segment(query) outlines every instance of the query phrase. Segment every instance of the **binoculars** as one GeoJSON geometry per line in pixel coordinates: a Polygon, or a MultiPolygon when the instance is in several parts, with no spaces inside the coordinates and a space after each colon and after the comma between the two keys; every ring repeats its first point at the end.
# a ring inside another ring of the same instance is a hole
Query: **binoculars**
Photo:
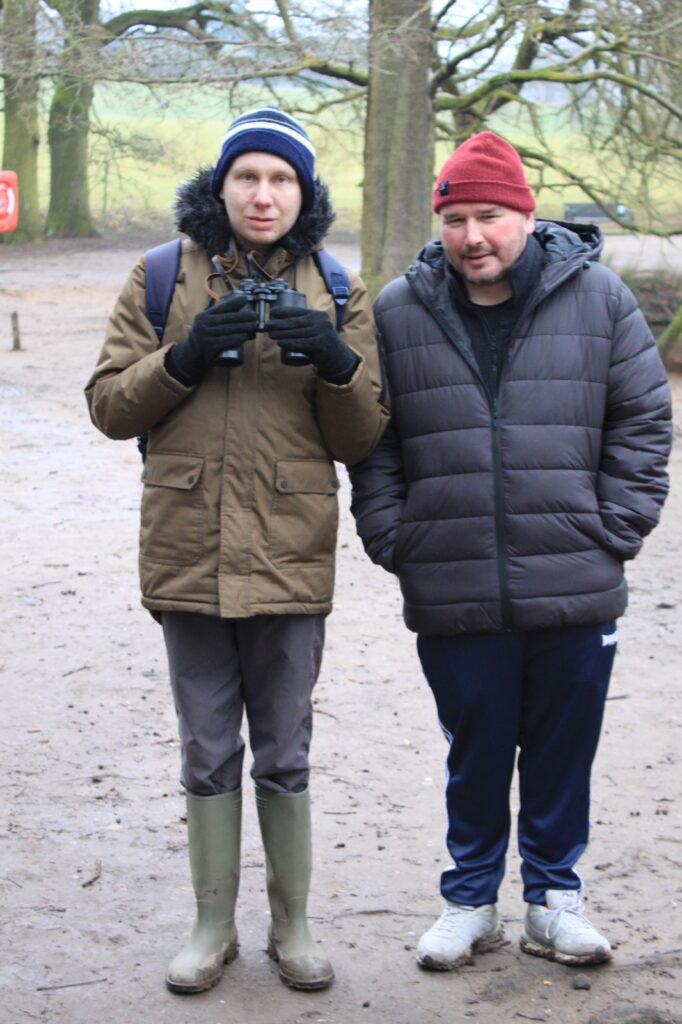
{"type": "MultiPolygon", "coordinates": [[[[266,323],[266,306],[281,308],[307,308],[306,297],[304,293],[289,288],[285,280],[279,278],[268,281],[257,281],[251,278],[247,278],[241,281],[238,290],[246,294],[250,305],[256,310],[258,319],[257,331],[264,331],[266,323]]],[[[216,364],[231,367],[238,367],[244,362],[243,347],[236,346],[222,351],[216,364]]],[[[299,352],[282,350],[281,357],[282,363],[291,366],[301,366],[309,363],[308,356],[299,352]]]]}

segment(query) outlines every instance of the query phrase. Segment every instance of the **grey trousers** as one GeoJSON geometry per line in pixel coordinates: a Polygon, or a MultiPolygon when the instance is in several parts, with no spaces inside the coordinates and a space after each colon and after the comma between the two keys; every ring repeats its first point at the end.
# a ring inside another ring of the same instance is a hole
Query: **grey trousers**
{"type": "Polygon", "coordinates": [[[241,619],[223,619],[196,613],[163,612],[162,620],[182,750],[182,783],[189,793],[200,796],[231,792],[241,786],[245,744],[240,732],[245,709],[253,762],[250,774],[259,787],[279,792],[299,792],[307,787],[309,775],[309,752],[312,730],[312,691],[320,671],[326,617],[319,615],[267,615],[241,619]]]}

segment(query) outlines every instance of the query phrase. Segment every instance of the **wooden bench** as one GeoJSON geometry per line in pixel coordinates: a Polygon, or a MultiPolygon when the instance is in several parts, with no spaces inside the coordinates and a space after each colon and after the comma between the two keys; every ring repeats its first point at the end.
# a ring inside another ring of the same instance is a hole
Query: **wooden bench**
{"type": "Polygon", "coordinates": [[[564,220],[568,222],[612,221],[614,216],[624,221],[632,221],[632,216],[629,207],[622,203],[606,203],[602,206],[594,202],[586,203],[564,203],[564,220]]]}

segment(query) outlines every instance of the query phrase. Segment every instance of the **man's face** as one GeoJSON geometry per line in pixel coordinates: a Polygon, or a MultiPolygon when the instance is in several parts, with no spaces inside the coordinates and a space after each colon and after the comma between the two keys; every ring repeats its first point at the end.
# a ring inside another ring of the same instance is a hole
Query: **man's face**
{"type": "Polygon", "coordinates": [[[296,172],[290,164],[276,155],[255,151],[242,154],[233,161],[225,176],[220,194],[233,230],[239,239],[257,248],[266,248],[280,239],[292,228],[299,215],[302,202],[302,195],[296,172]]]}
{"type": "Polygon", "coordinates": [[[444,249],[449,262],[468,284],[478,289],[492,288],[504,279],[506,273],[525,248],[528,235],[532,234],[535,226],[532,214],[518,211],[492,203],[451,203],[440,210],[440,231],[444,249]]]}

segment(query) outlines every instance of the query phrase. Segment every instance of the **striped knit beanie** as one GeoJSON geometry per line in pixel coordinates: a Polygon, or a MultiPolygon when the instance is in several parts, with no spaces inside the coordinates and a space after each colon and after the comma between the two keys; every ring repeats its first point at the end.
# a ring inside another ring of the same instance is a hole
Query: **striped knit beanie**
{"type": "Polygon", "coordinates": [[[512,145],[491,131],[485,131],[475,135],[457,147],[445,163],[437,177],[432,196],[432,209],[436,213],[447,204],[462,202],[478,202],[498,204],[518,211],[529,212],[535,208],[535,199],[527,182],[519,154],[512,145]]]}
{"type": "Polygon", "coordinates": [[[303,126],[294,118],[275,106],[263,106],[240,115],[233,121],[222,139],[220,155],[213,173],[211,186],[214,197],[218,200],[225,175],[235,158],[245,152],[255,151],[275,154],[290,164],[296,172],[302,193],[302,213],[308,212],[313,204],[315,192],[315,150],[303,126]]]}

